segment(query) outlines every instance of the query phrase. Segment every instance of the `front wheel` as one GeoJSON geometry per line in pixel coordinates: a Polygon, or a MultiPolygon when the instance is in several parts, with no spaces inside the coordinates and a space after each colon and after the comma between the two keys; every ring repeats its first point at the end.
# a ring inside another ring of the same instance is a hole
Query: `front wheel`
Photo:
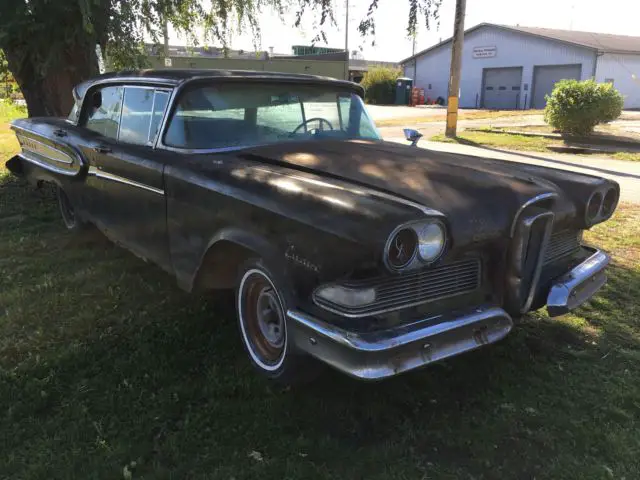
{"type": "Polygon", "coordinates": [[[309,381],[317,375],[317,366],[315,361],[309,357],[293,352],[287,332],[286,309],[285,299],[275,278],[259,259],[251,259],[246,262],[240,270],[236,294],[236,306],[242,342],[254,367],[262,374],[268,378],[284,384],[303,383],[309,381]]]}

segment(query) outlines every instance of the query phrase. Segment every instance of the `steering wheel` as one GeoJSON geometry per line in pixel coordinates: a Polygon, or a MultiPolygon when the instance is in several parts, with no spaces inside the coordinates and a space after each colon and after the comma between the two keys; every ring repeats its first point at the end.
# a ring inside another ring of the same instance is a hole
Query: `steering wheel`
{"type": "Polygon", "coordinates": [[[319,122],[319,126],[318,130],[323,131],[324,131],[324,128],[322,127],[323,123],[326,123],[330,130],[334,130],[334,128],[332,124],[327,120],[323,118],[319,117],[313,117],[315,118],[311,118],[304,121],[293,130],[290,135],[295,135],[300,129],[304,127],[308,124],[315,121],[319,122]]]}

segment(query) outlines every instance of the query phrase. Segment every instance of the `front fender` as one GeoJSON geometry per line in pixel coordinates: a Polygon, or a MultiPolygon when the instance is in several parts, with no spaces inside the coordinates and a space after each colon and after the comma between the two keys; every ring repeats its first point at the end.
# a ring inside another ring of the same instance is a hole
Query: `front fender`
{"type": "Polygon", "coordinates": [[[201,288],[203,282],[220,285],[227,287],[233,286],[239,265],[244,259],[253,256],[262,258],[272,271],[286,279],[286,273],[283,267],[283,257],[276,246],[261,234],[247,229],[236,227],[227,227],[218,231],[211,237],[201,255],[195,271],[178,278],[179,283],[188,291],[201,288]],[[204,276],[211,267],[211,274],[219,278],[214,282],[207,282],[204,276]]]}

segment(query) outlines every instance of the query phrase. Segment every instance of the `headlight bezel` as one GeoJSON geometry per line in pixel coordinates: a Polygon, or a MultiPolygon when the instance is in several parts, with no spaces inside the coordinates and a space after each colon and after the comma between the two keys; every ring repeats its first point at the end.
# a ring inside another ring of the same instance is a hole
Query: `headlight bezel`
{"type": "Polygon", "coordinates": [[[446,225],[440,218],[430,218],[400,225],[391,232],[386,241],[383,253],[383,262],[386,268],[390,271],[396,273],[417,269],[435,263],[444,255],[449,241],[449,237],[446,225]],[[410,258],[401,266],[395,265],[391,260],[391,249],[394,245],[394,241],[400,233],[407,231],[412,231],[416,239],[415,246],[410,258]],[[429,226],[436,226],[440,229],[442,239],[438,253],[429,258],[424,258],[420,252],[423,237],[421,235],[429,226]]]}

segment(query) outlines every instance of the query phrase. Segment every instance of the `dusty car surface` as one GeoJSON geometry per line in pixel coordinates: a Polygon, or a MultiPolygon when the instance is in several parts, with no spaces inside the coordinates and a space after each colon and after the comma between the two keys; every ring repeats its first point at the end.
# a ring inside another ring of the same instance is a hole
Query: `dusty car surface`
{"type": "Polygon", "coordinates": [[[317,359],[351,376],[368,380],[382,379],[498,341],[511,332],[513,318],[546,305],[550,316],[563,314],[587,301],[606,281],[607,254],[582,244],[582,231],[610,218],[618,203],[619,187],[614,181],[561,170],[439,152],[382,141],[362,102],[363,90],[357,84],[312,76],[240,71],[152,70],[103,75],[74,88],[75,106],[67,119],[37,118],[17,120],[12,124],[23,151],[6,163],[13,174],[56,184],[62,220],[69,230],[79,230],[91,223],[115,242],[168,271],[186,291],[235,288],[240,337],[254,367],[270,378],[286,382],[308,379],[317,359]]]}

